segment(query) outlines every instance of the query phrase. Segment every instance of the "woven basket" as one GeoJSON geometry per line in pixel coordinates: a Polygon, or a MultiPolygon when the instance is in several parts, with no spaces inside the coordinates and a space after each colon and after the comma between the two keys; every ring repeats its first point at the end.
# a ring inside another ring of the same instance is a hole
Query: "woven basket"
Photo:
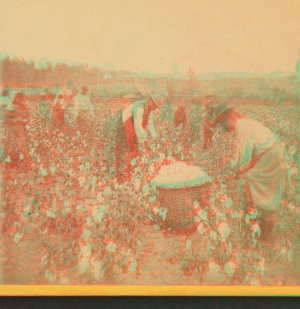
{"type": "Polygon", "coordinates": [[[166,216],[165,225],[174,229],[182,229],[187,227],[193,224],[193,216],[188,215],[192,210],[192,206],[189,205],[187,201],[187,197],[191,198],[191,202],[198,201],[201,206],[201,200],[203,201],[209,198],[209,188],[212,183],[207,183],[199,186],[194,186],[178,188],[171,188],[157,187],[157,197],[162,207],[166,207],[168,211],[166,216]]]}

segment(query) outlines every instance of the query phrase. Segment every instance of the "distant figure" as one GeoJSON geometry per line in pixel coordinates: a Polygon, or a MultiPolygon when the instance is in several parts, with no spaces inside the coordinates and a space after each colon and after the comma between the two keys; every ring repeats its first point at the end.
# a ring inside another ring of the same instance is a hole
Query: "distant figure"
{"type": "Polygon", "coordinates": [[[207,147],[211,144],[213,135],[214,135],[214,130],[213,125],[214,127],[214,121],[212,111],[213,111],[212,104],[215,99],[215,97],[206,97],[203,101],[203,106],[204,110],[203,111],[203,120],[204,134],[203,149],[207,149],[207,147]]]}
{"type": "Polygon", "coordinates": [[[196,97],[192,99],[193,108],[190,112],[189,120],[190,132],[190,140],[191,144],[197,144],[200,138],[199,133],[202,130],[203,126],[203,116],[204,112],[202,108],[202,105],[200,101],[197,97],[196,97]]]}
{"type": "Polygon", "coordinates": [[[0,107],[1,111],[5,111],[4,110],[8,111],[12,111],[14,110],[14,106],[13,105],[12,100],[9,95],[9,88],[5,87],[2,92],[0,99],[0,107]]]}
{"type": "Polygon", "coordinates": [[[65,109],[65,103],[64,96],[61,94],[59,94],[55,100],[53,105],[52,108],[53,126],[54,129],[65,129],[65,114],[64,116],[65,109]]]}
{"type": "Polygon", "coordinates": [[[75,89],[73,81],[68,81],[67,87],[62,87],[60,91],[58,92],[57,97],[60,95],[61,95],[65,98],[63,99],[67,102],[68,101],[74,100],[73,99],[76,94],[76,89],[75,89]]]}
{"type": "Polygon", "coordinates": [[[50,128],[51,120],[51,94],[49,90],[48,89],[44,89],[41,93],[39,97],[39,105],[38,109],[39,115],[43,124],[45,128],[50,128]]]}
{"type": "Polygon", "coordinates": [[[84,85],[81,89],[81,93],[78,93],[76,97],[75,98],[73,107],[71,112],[72,114],[73,122],[74,120],[78,124],[79,130],[83,133],[89,131],[93,118],[93,106],[89,95],[88,94],[88,87],[84,85]]]}
{"type": "Polygon", "coordinates": [[[28,155],[28,142],[27,131],[26,126],[29,121],[29,113],[24,103],[25,95],[20,92],[15,95],[13,102],[13,106],[9,106],[9,108],[4,110],[3,115],[4,124],[5,132],[5,156],[11,155],[17,153],[18,157],[21,155],[26,156],[28,155]]]}
{"type": "Polygon", "coordinates": [[[15,138],[17,147],[20,155],[28,156],[28,138],[27,131],[26,127],[29,122],[29,113],[27,108],[25,104],[25,96],[24,94],[19,92],[15,96],[13,102],[15,109],[15,138]]]}
{"type": "Polygon", "coordinates": [[[184,129],[187,125],[187,120],[186,107],[184,106],[180,106],[176,111],[174,117],[174,123],[175,127],[179,127],[181,124],[184,129]]]}
{"type": "Polygon", "coordinates": [[[68,113],[65,114],[65,111],[69,109],[70,106],[75,94],[75,90],[73,87],[73,82],[69,80],[67,88],[62,88],[58,93],[54,101],[52,108],[53,125],[55,129],[59,129],[64,130],[66,127],[65,122],[65,118],[67,118],[68,113]]]}
{"type": "Polygon", "coordinates": [[[5,159],[9,151],[9,148],[12,148],[12,145],[10,145],[11,141],[13,141],[13,125],[12,123],[14,108],[11,98],[9,96],[9,90],[6,86],[2,91],[0,99],[0,119],[1,141],[1,160],[5,159]]]}
{"type": "Polygon", "coordinates": [[[189,141],[190,133],[190,129],[188,121],[187,113],[186,108],[185,106],[180,106],[176,111],[174,117],[174,123],[175,127],[179,129],[180,132],[176,132],[178,133],[183,146],[183,149],[184,153],[188,153],[191,145],[190,144],[190,139],[189,141]]]}

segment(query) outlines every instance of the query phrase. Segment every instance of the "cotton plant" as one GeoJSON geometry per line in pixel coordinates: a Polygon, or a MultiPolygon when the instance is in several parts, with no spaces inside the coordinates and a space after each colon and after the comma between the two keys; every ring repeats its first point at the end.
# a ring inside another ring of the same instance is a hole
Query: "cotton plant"
{"type": "Polygon", "coordinates": [[[155,151],[151,152],[145,150],[139,157],[131,161],[132,171],[132,176],[131,180],[122,184],[112,183],[104,188],[102,192],[97,195],[98,201],[107,205],[107,210],[105,213],[101,211],[95,210],[94,216],[99,216],[99,220],[95,225],[103,228],[103,234],[99,234],[99,229],[94,229],[92,233],[94,238],[98,240],[97,248],[99,256],[99,260],[106,259],[106,273],[103,280],[113,279],[122,267],[122,272],[135,273],[138,267],[138,263],[135,255],[138,254],[138,249],[144,244],[139,240],[138,231],[141,227],[150,217],[152,222],[156,216],[162,218],[157,221],[164,221],[168,210],[159,206],[156,201],[155,192],[149,183],[144,183],[140,180],[148,173],[148,168],[154,162],[165,160],[165,155],[157,154],[155,151]],[[130,257],[123,253],[129,250],[131,251],[130,257]],[[107,226],[107,228],[102,227],[107,226]]]}
{"type": "MultiPolygon", "coordinates": [[[[132,179],[120,186],[112,181],[115,170],[111,166],[112,145],[114,141],[114,131],[109,129],[109,120],[104,134],[103,122],[90,130],[98,134],[83,135],[75,130],[69,130],[62,134],[58,129],[51,134],[34,120],[28,127],[30,160],[27,164],[31,176],[20,179],[13,176],[8,180],[6,192],[8,199],[21,193],[27,195],[27,200],[16,213],[8,210],[5,215],[4,226],[18,245],[23,241],[22,235],[29,233],[37,240],[41,256],[41,266],[44,271],[44,277],[50,283],[66,283],[76,279],[77,268],[82,266],[82,275],[87,276],[88,269],[92,270],[93,277],[96,283],[111,282],[126,273],[137,276],[139,267],[139,250],[144,246],[139,232],[145,224],[151,224],[159,232],[168,213],[156,200],[156,193],[149,183],[170,155],[182,160],[196,160],[197,153],[193,149],[187,150],[185,146],[185,135],[181,135],[179,130],[174,130],[172,126],[156,121],[158,136],[157,140],[148,142],[148,149],[141,148],[141,155],[132,162],[132,179]],[[86,213],[85,207],[79,199],[84,199],[92,190],[95,201],[90,213],[86,213]],[[81,247],[83,239],[93,245],[91,255],[85,254],[81,247]],[[95,160],[95,145],[99,147],[97,160],[95,160]],[[60,240],[56,243],[48,241],[50,238],[60,240]],[[79,262],[78,257],[83,253],[83,260],[79,262]],[[111,168],[111,176],[107,173],[111,168]]],[[[243,284],[263,284],[263,276],[269,256],[264,254],[259,242],[260,234],[259,220],[255,209],[246,209],[233,200],[225,186],[220,188],[214,185],[208,205],[204,205],[198,201],[192,201],[194,221],[197,227],[196,234],[198,241],[205,241],[208,250],[204,253],[193,252],[194,239],[188,236],[182,244],[183,250],[181,264],[187,276],[198,267],[199,278],[207,272],[224,273],[229,281],[234,281],[238,276],[243,284]],[[236,235],[242,238],[241,247],[237,246],[236,235]]],[[[286,115],[283,107],[280,112],[270,109],[270,114],[262,113],[260,108],[244,106],[243,110],[248,110],[250,116],[264,123],[280,136],[285,142],[284,148],[287,171],[292,179],[292,200],[282,201],[282,222],[298,222],[300,194],[297,184],[299,175],[299,163],[296,159],[297,150],[291,136],[296,140],[299,135],[298,128],[292,124],[293,113],[286,115]],[[290,124],[283,125],[287,118],[290,124]]],[[[278,232],[280,240],[269,250],[269,254],[283,261],[293,262],[293,240],[287,235],[278,232]]],[[[214,147],[223,142],[223,135],[215,135],[214,147]]],[[[10,165],[13,158],[7,158],[3,164],[10,165]]],[[[222,158],[217,164],[223,164],[222,158]]]]}
{"type": "MultiPolygon", "coordinates": [[[[39,199],[40,195],[37,195],[37,199],[26,200],[22,211],[24,218],[21,222],[24,222],[26,227],[32,226],[30,233],[38,236],[37,239],[40,246],[46,248],[46,252],[42,257],[41,266],[47,269],[52,265],[52,277],[45,274],[45,278],[49,278],[50,282],[52,282],[54,277],[59,279],[60,268],[65,266],[65,261],[69,261],[71,265],[76,257],[76,234],[78,231],[77,226],[79,222],[78,218],[75,218],[73,202],[63,201],[58,196],[51,202],[51,207],[42,200],[39,199]],[[61,254],[53,255],[53,253],[60,249],[61,245],[66,245],[66,249],[61,251],[61,254]],[[52,238],[58,236],[56,243],[49,242],[49,234],[52,238]],[[58,240],[61,236],[68,235],[67,240],[58,240]]],[[[19,237],[23,234],[22,230],[13,236],[17,242],[22,241],[19,237]]],[[[32,187],[30,192],[35,193],[36,188],[32,187]]],[[[28,228],[25,228],[24,232],[29,232],[28,228]]],[[[28,188],[27,183],[22,184],[28,188]]]]}
{"type": "Polygon", "coordinates": [[[132,272],[136,266],[137,260],[131,261],[123,254],[129,250],[133,253],[137,250],[138,230],[140,224],[141,213],[137,211],[143,204],[134,204],[139,202],[136,196],[136,190],[129,184],[124,184],[116,190],[114,185],[105,188],[103,194],[99,195],[103,205],[107,205],[106,207],[100,206],[96,206],[97,210],[93,214],[95,224],[95,228],[91,232],[91,237],[96,240],[95,249],[95,255],[99,261],[104,259],[102,280],[116,280],[120,267],[126,272],[132,272]]]}
{"type": "Polygon", "coordinates": [[[275,223],[274,230],[277,236],[277,241],[269,249],[269,256],[270,256],[284,262],[292,262],[294,259],[294,253],[297,235],[293,235],[290,231],[291,229],[294,230],[296,226],[300,219],[300,207],[295,204],[296,203],[285,201],[287,200],[282,200],[280,204],[281,205],[279,213],[280,220],[275,223]]]}
{"type": "Polygon", "coordinates": [[[229,281],[250,284],[262,284],[262,279],[264,272],[264,268],[262,264],[264,260],[264,256],[258,253],[257,241],[260,235],[260,227],[256,220],[257,216],[257,210],[251,209],[245,213],[224,191],[226,191],[214,182],[209,201],[194,201],[192,204],[194,217],[193,217],[196,227],[196,232],[199,238],[199,242],[206,244],[200,260],[197,256],[191,256],[191,240],[187,238],[185,252],[181,259],[181,266],[183,270],[187,269],[188,265],[197,265],[193,269],[197,271],[200,282],[208,276],[219,274],[227,277],[229,281]],[[239,239],[237,237],[242,230],[242,234],[239,239]],[[243,262],[248,261],[248,263],[243,262]]]}

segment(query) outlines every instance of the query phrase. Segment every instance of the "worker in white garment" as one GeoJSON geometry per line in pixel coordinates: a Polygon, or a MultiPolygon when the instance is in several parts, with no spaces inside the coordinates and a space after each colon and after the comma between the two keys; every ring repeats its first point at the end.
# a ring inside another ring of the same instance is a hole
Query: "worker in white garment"
{"type": "Polygon", "coordinates": [[[73,106],[72,115],[74,121],[76,121],[80,130],[86,132],[90,127],[91,123],[93,119],[93,108],[91,100],[89,95],[88,94],[88,87],[84,85],[81,89],[81,93],[78,93],[76,97],[75,96],[75,101],[73,106]]]}
{"type": "Polygon", "coordinates": [[[14,109],[13,101],[12,100],[9,95],[9,88],[5,87],[2,91],[2,93],[0,99],[0,106],[2,112],[4,110],[9,111],[13,111],[14,109]]]}
{"type": "Polygon", "coordinates": [[[6,155],[8,150],[8,146],[10,142],[11,136],[13,125],[12,126],[14,112],[15,108],[13,104],[13,102],[9,95],[9,89],[8,87],[4,87],[1,92],[0,103],[0,157],[1,161],[6,155]]]}
{"type": "Polygon", "coordinates": [[[154,125],[153,118],[153,111],[158,108],[159,100],[154,101],[152,97],[139,94],[136,94],[123,97],[114,104],[112,108],[113,123],[116,123],[117,132],[116,145],[116,156],[118,176],[122,178],[121,166],[121,162],[124,161],[124,157],[128,157],[130,160],[138,156],[139,149],[139,145],[146,143],[148,138],[155,139],[157,135],[154,125]],[[129,152],[129,156],[125,155],[129,152]]]}
{"type": "Polygon", "coordinates": [[[73,82],[69,81],[67,87],[63,87],[58,93],[53,103],[52,108],[53,123],[54,127],[55,128],[59,129],[60,128],[64,128],[66,122],[70,124],[70,109],[72,109],[73,99],[76,94],[76,90],[74,89],[73,82]]]}
{"type": "Polygon", "coordinates": [[[234,107],[225,102],[215,108],[214,113],[215,125],[220,124],[223,129],[228,132],[232,132],[237,140],[237,144],[231,162],[231,167],[234,174],[242,177],[247,195],[249,204],[257,209],[259,213],[259,218],[262,232],[261,236],[261,240],[270,240],[274,237],[273,232],[274,223],[278,220],[277,213],[282,201],[285,197],[287,180],[287,175],[283,168],[284,159],[281,147],[274,134],[266,127],[257,121],[246,117],[234,111],[234,107]]]}
{"type": "MultiPolygon", "coordinates": [[[[134,125],[139,144],[145,143],[147,141],[148,137],[148,136],[152,139],[156,139],[157,135],[157,133],[154,124],[154,113],[151,111],[154,111],[157,107],[156,103],[154,102],[153,98],[151,98],[145,102],[141,102],[137,101],[133,105],[134,125]]],[[[123,118],[125,124],[126,119],[123,118]]]]}

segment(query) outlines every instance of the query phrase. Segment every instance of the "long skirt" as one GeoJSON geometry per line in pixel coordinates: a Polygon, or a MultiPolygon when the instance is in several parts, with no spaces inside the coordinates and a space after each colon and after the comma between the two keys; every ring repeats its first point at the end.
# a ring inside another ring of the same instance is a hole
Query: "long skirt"
{"type": "Polygon", "coordinates": [[[264,240],[274,237],[272,233],[276,221],[280,220],[278,211],[281,204],[280,202],[286,198],[286,191],[288,182],[287,173],[283,169],[283,164],[284,160],[282,151],[278,143],[275,147],[262,154],[260,159],[253,169],[252,169],[247,173],[243,175],[243,179],[245,191],[248,202],[254,205],[258,209],[261,232],[261,239],[264,240]]]}
{"type": "Polygon", "coordinates": [[[53,123],[54,129],[64,129],[65,125],[64,110],[63,108],[59,107],[55,107],[53,111],[53,123]]]}
{"type": "Polygon", "coordinates": [[[258,163],[248,172],[244,175],[245,189],[249,190],[254,205],[258,208],[265,210],[275,210],[280,207],[280,203],[285,197],[287,179],[287,175],[283,168],[284,159],[282,150],[277,143],[273,148],[262,154],[258,163]]]}
{"type": "Polygon", "coordinates": [[[126,138],[127,144],[129,147],[131,155],[132,158],[136,158],[138,155],[138,141],[136,133],[134,126],[133,118],[131,118],[124,122],[124,126],[126,134],[126,138]]]}
{"type": "Polygon", "coordinates": [[[16,123],[15,128],[15,133],[16,143],[20,154],[26,154],[27,156],[28,150],[28,138],[26,126],[24,123],[16,123]]]}
{"type": "Polygon", "coordinates": [[[131,171],[131,167],[130,163],[132,159],[138,157],[138,142],[133,123],[133,118],[126,120],[125,123],[121,122],[120,123],[117,129],[116,146],[116,161],[117,179],[121,182],[129,178],[131,171]]]}
{"type": "Polygon", "coordinates": [[[16,140],[16,130],[15,126],[13,122],[9,120],[8,120],[4,122],[4,126],[3,130],[4,136],[3,140],[4,142],[4,157],[5,157],[14,151],[17,145],[16,140]]]}

